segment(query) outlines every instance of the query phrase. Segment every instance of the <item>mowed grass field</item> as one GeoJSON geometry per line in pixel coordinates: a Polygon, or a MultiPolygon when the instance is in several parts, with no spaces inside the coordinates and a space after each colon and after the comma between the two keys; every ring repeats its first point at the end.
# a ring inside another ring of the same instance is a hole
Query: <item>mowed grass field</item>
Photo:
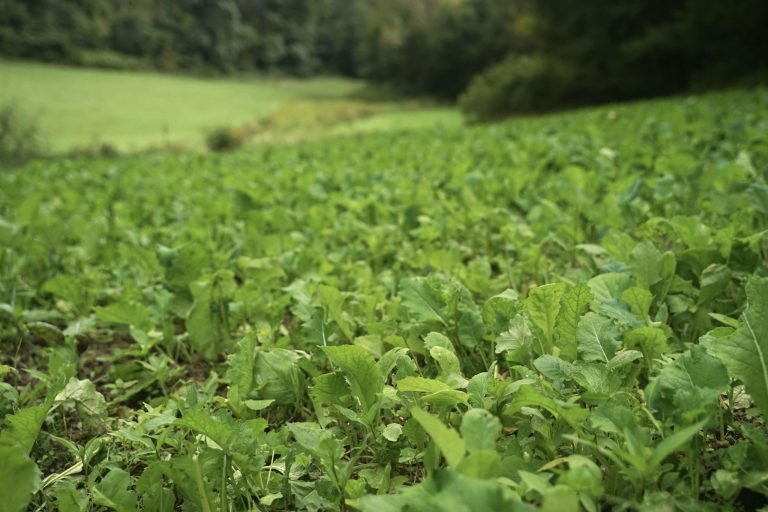
{"type": "Polygon", "coordinates": [[[205,134],[212,129],[223,126],[257,126],[256,142],[302,139],[361,131],[395,130],[444,124],[455,126],[461,123],[459,114],[453,109],[433,107],[417,101],[370,101],[355,99],[355,94],[366,86],[363,82],[333,77],[304,80],[256,77],[240,78],[203,78],[144,72],[132,72],[78,68],[23,62],[0,61],[0,105],[13,103],[38,124],[47,150],[55,153],[107,143],[124,152],[172,145],[193,149],[204,149],[205,134]]]}

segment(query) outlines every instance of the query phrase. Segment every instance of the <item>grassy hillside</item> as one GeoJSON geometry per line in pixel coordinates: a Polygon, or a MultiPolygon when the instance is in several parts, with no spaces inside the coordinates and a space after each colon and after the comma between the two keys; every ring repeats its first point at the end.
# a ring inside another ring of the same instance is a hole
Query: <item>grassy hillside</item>
{"type": "Polygon", "coordinates": [[[475,128],[446,128],[375,134],[216,155],[137,155],[111,160],[59,159],[0,173],[0,422],[0,493],[8,510],[91,510],[442,511],[755,510],[768,504],[768,379],[768,91],[761,90],[604,107],[475,128]]]}
{"type": "Polygon", "coordinates": [[[394,125],[390,122],[378,123],[377,129],[409,128],[411,120],[421,124],[460,124],[460,116],[452,110],[423,110],[423,103],[402,101],[374,102],[355,100],[349,96],[364,87],[360,82],[337,78],[317,78],[302,80],[264,78],[238,79],[206,79],[151,73],[96,70],[20,62],[0,61],[0,106],[12,102],[37,121],[50,151],[60,152],[79,147],[107,143],[123,151],[170,145],[181,145],[193,149],[203,148],[205,132],[221,126],[253,125],[257,140],[282,140],[323,136],[328,129],[348,133],[355,130],[349,123],[358,119],[375,117],[379,113],[408,110],[409,114],[394,125]]]}

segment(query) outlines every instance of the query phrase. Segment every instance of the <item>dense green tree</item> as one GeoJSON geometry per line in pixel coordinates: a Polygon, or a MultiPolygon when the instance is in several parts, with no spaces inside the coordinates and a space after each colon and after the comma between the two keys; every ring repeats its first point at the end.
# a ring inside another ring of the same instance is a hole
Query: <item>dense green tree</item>
{"type": "Polygon", "coordinates": [[[491,64],[500,60],[510,52],[524,47],[524,42],[514,28],[514,18],[524,13],[522,3],[494,0],[372,0],[366,12],[365,27],[360,56],[361,70],[364,76],[377,80],[394,82],[413,90],[452,97],[462,90],[473,76],[491,64]]]}
{"type": "Polygon", "coordinates": [[[620,0],[396,0],[0,0],[0,55],[76,64],[225,73],[254,70],[295,74],[338,73],[389,83],[406,90],[453,99],[466,90],[462,104],[470,110],[473,103],[495,116],[517,110],[527,111],[592,102],[665,94],[696,86],[720,86],[748,76],[755,80],[768,75],[768,33],[763,26],[768,17],[767,0],[620,0]]]}

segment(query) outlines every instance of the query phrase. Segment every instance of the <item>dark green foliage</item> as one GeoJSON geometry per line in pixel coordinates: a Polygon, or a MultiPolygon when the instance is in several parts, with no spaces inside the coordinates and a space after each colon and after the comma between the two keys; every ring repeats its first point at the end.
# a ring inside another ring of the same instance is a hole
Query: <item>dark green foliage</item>
{"type": "Polygon", "coordinates": [[[512,112],[528,113],[542,111],[566,104],[566,100],[570,84],[575,74],[575,68],[564,62],[553,62],[544,56],[512,56],[475,77],[468,88],[459,96],[458,105],[469,120],[480,120],[484,121],[502,118],[512,112]]]}
{"type": "Polygon", "coordinates": [[[513,28],[513,19],[524,14],[519,2],[492,0],[451,1],[407,0],[374,0],[366,12],[366,27],[358,56],[361,74],[376,81],[396,83],[407,90],[453,98],[464,89],[474,75],[525,44],[521,37],[513,28]]]}
{"type": "Polygon", "coordinates": [[[220,127],[210,131],[206,137],[206,145],[209,150],[218,152],[223,151],[230,151],[241,147],[245,141],[246,134],[243,129],[235,127],[220,127]]]}
{"type": "Polygon", "coordinates": [[[693,0],[632,0],[617,2],[609,0],[584,0],[576,5],[568,0],[542,0],[530,3],[531,24],[520,34],[528,36],[529,48],[512,50],[515,56],[529,54],[530,58],[510,58],[476,78],[462,97],[462,109],[472,117],[486,120],[512,113],[538,111],[560,107],[667,94],[695,87],[708,87],[732,84],[745,76],[756,82],[764,76],[768,59],[768,36],[761,26],[768,17],[768,3],[757,0],[740,0],[731,3],[705,2],[693,0]]]}
{"type": "Polygon", "coordinates": [[[320,73],[341,73],[395,86],[403,91],[454,99],[472,83],[463,103],[465,110],[474,118],[487,119],[512,113],[538,111],[565,106],[674,93],[694,87],[715,87],[740,82],[758,82],[768,74],[768,32],[762,28],[768,16],[768,3],[762,0],[736,0],[732,2],[681,0],[550,0],[134,0],[125,3],[106,0],[0,0],[0,55],[124,69],[150,67],[163,70],[226,73],[260,70],[304,76],[320,73]]]}
{"type": "Polygon", "coordinates": [[[304,0],[279,1],[269,0],[140,0],[129,2],[114,2],[110,0],[1,0],[0,5],[0,55],[41,60],[126,69],[150,67],[171,71],[180,70],[227,72],[251,70],[272,70],[304,75],[319,71],[354,72],[351,55],[357,45],[354,35],[355,20],[359,17],[346,0],[326,0],[319,2],[304,0]],[[350,34],[350,38],[338,38],[339,34],[350,34]]]}

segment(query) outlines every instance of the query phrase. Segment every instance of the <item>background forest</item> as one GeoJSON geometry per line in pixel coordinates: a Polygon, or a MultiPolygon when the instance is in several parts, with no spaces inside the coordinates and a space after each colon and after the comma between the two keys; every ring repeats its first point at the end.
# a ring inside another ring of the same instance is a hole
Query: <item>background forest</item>
{"type": "Polygon", "coordinates": [[[768,62],[768,33],[763,26],[768,17],[768,2],[757,0],[724,2],[689,0],[583,0],[576,6],[565,0],[0,0],[0,56],[102,67],[226,74],[255,71],[294,75],[341,74],[391,84],[404,91],[458,100],[463,110],[473,118],[487,119],[511,113],[541,110],[596,102],[654,96],[691,89],[761,82],[768,62]]]}

